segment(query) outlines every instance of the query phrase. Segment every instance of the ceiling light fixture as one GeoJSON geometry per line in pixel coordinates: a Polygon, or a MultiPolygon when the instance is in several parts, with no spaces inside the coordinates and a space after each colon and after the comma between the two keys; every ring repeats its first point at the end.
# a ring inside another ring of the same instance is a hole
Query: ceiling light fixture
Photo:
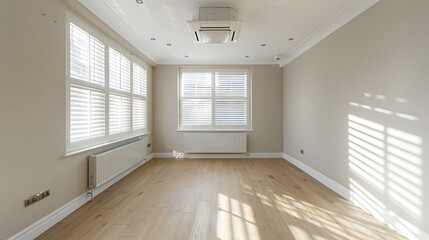
{"type": "Polygon", "coordinates": [[[151,40],[154,41],[157,39],[152,37],[151,40]]]}
{"type": "Polygon", "coordinates": [[[190,56],[186,55],[185,54],[185,58],[188,58],[190,56]]]}
{"type": "Polygon", "coordinates": [[[267,45],[265,44],[261,44],[262,47],[265,47],[267,45]]]}
{"type": "Polygon", "coordinates": [[[249,56],[245,56],[245,58],[249,58],[249,56]]]}
{"type": "Polygon", "coordinates": [[[135,1],[139,4],[143,4],[143,0],[137,0],[135,1]]]}
{"type": "Polygon", "coordinates": [[[274,59],[277,61],[279,61],[286,55],[282,54],[276,54],[275,56],[274,54],[274,59]]]}
{"type": "Polygon", "coordinates": [[[165,44],[168,46],[172,46],[172,44],[170,43],[165,44]]]}
{"type": "Polygon", "coordinates": [[[294,38],[290,38],[287,40],[292,41],[294,40],[294,38]]]}

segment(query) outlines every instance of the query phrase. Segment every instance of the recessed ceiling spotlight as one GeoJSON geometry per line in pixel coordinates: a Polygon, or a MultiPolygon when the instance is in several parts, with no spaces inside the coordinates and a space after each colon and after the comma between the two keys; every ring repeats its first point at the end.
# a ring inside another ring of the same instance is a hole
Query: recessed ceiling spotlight
{"type": "Polygon", "coordinates": [[[143,4],[143,0],[137,0],[135,1],[139,4],[143,4]]]}
{"type": "Polygon", "coordinates": [[[190,56],[186,55],[183,57],[187,58],[190,56]]]}
{"type": "Polygon", "coordinates": [[[249,58],[249,56],[245,56],[245,58],[249,58]]]}
{"type": "Polygon", "coordinates": [[[293,41],[295,39],[293,37],[288,39],[289,41],[293,41]]]}
{"type": "Polygon", "coordinates": [[[261,44],[262,47],[265,47],[267,45],[265,44],[261,44]]]}
{"type": "Polygon", "coordinates": [[[151,40],[154,41],[157,39],[152,37],[151,40]]]}
{"type": "Polygon", "coordinates": [[[172,44],[170,43],[165,44],[168,46],[172,46],[172,44]]]}

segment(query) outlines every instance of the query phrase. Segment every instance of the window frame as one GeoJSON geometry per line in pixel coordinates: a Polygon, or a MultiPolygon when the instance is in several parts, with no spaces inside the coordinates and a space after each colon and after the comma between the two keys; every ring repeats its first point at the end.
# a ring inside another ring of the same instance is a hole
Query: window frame
{"type": "Polygon", "coordinates": [[[120,45],[108,37],[85,21],[80,18],[70,11],[66,10],[66,19],[65,23],[66,35],[66,77],[66,130],[66,156],[103,146],[128,139],[149,134],[148,133],[148,64],[128,51],[120,45]],[[104,108],[105,122],[105,126],[104,136],[82,140],[75,142],[71,142],[71,98],[70,93],[72,85],[81,88],[85,88],[99,91],[104,93],[105,101],[104,108]],[[71,66],[70,57],[71,53],[70,28],[70,23],[75,25],[104,44],[104,86],[99,84],[71,77],[71,66]],[[130,130],[114,134],[110,134],[110,93],[126,96],[130,99],[130,117],[129,115],[130,130]],[[109,57],[109,53],[110,47],[127,58],[130,62],[129,66],[130,72],[130,91],[119,90],[114,88],[110,88],[109,57]],[[133,98],[138,98],[144,100],[144,107],[146,111],[144,117],[145,124],[143,128],[134,129],[133,124],[133,98]],[[134,94],[133,68],[134,64],[138,64],[146,73],[146,79],[144,79],[146,86],[144,95],[134,94]]]}
{"type": "Polygon", "coordinates": [[[180,67],[177,74],[178,78],[177,83],[177,108],[178,118],[177,132],[228,132],[232,131],[237,132],[248,132],[253,131],[252,126],[252,68],[208,67],[180,67]],[[243,97],[236,97],[232,96],[226,97],[216,97],[215,76],[216,72],[227,73],[232,73],[245,72],[247,76],[247,97],[245,98],[247,101],[247,125],[216,125],[216,99],[243,99],[243,97]],[[188,126],[184,127],[182,124],[182,99],[211,99],[211,125],[188,126]],[[182,74],[187,72],[192,73],[198,72],[202,73],[207,72],[211,73],[211,97],[182,97],[182,74]]]}

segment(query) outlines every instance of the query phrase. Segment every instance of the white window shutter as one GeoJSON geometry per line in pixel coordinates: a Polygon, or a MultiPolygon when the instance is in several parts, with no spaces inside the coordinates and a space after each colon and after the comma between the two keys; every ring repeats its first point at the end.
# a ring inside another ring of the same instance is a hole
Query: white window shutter
{"type": "Polygon", "coordinates": [[[248,116],[247,109],[247,81],[248,77],[246,72],[216,72],[215,77],[215,93],[216,97],[215,106],[216,111],[215,118],[215,124],[223,126],[247,126],[247,120],[248,116]]]}
{"type": "Polygon", "coordinates": [[[130,70],[131,70],[130,61],[129,59],[122,55],[121,56],[121,66],[120,64],[121,72],[121,84],[120,89],[125,91],[127,92],[131,92],[130,85],[131,87],[130,78],[131,75],[130,70]]]}
{"type": "Polygon", "coordinates": [[[182,110],[181,108],[182,115],[182,126],[195,126],[208,125],[208,126],[212,125],[212,104],[211,99],[182,99],[182,110]]]}
{"type": "Polygon", "coordinates": [[[104,43],[95,38],[91,36],[90,35],[89,56],[89,60],[90,78],[90,82],[98,83],[99,84],[104,85],[105,81],[105,48],[104,43]]]}
{"type": "Polygon", "coordinates": [[[147,95],[146,90],[147,92],[147,73],[146,69],[142,68],[139,64],[135,63],[133,63],[133,94],[136,94],[141,96],[145,96],[147,95]]]}
{"type": "Polygon", "coordinates": [[[116,94],[109,94],[109,131],[111,135],[113,134],[122,133],[130,131],[131,126],[130,125],[131,102],[129,97],[116,94]]]}
{"type": "Polygon", "coordinates": [[[142,99],[138,98],[133,98],[133,130],[146,129],[147,127],[147,112],[146,101],[142,99]]]}
{"type": "Polygon", "coordinates": [[[89,34],[80,28],[75,25],[76,24],[71,23],[70,26],[70,69],[69,69],[71,78],[74,78],[87,81],[89,80],[89,34]]]}
{"type": "Polygon", "coordinates": [[[67,82],[68,96],[67,105],[68,109],[67,130],[67,152],[71,152],[129,137],[134,137],[136,133],[144,133],[147,129],[147,69],[138,64],[141,60],[130,55],[126,51],[122,51],[119,45],[118,50],[108,46],[118,46],[115,42],[106,38],[99,32],[67,11],[66,18],[69,27],[68,36],[69,41],[68,50],[67,82]]]}
{"type": "Polygon", "coordinates": [[[182,98],[181,103],[181,120],[182,126],[212,126],[212,103],[211,99],[212,91],[212,72],[183,72],[181,78],[181,87],[182,89],[181,94],[182,98]]]}
{"type": "Polygon", "coordinates": [[[245,100],[231,99],[233,100],[216,100],[216,125],[220,125],[245,126],[247,125],[247,101],[245,100]]]}
{"type": "Polygon", "coordinates": [[[187,69],[181,73],[180,112],[181,110],[180,125],[182,129],[212,129],[216,130],[229,129],[246,129],[250,128],[249,119],[249,91],[248,86],[249,82],[247,70],[213,69],[206,72],[196,70],[195,72],[187,69]]]}
{"type": "Polygon", "coordinates": [[[126,57],[114,49],[109,47],[109,80],[110,88],[130,92],[130,60],[126,57]]]}
{"type": "Polygon", "coordinates": [[[142,67],[138,64],[134,62],[133,65],[133,105],[133,131],[140,130],[146,130],[147,128],[147,73],[146,69],[142,67]]]}
{"type": "Polygon", "coordinates": [[[104,85],[105,79],[104,68],[105,62],[105,52],[104,54],[105,48],[104,43],[97,39],[92,36],[85,31],[73,24],[70,24],[70,77],[81,80],[99,84],[104,85]]]}
{"type": "Polygon", "coordinates": [[[239,73],[241,72],[233,73],[227,73],[217,72],[215,75],[215,85],[216,85],[215,89],[216,97],[247,97],[247,73],[239,73]]]}
{"type": "Polygon", "coordinates": [[[89,88],[86,88],[73,85],[70,88],[70,142],[72,143],[85,140],[93,139],[93,138],[105,136],[105,95],[103,92],[89,88]]]}
{"type": "Polygon", "coordinates": [[[193,72],[184,72],[186,73],[182,73],[182,97],[211,97],[212,93],[212,73],[208,72],[209,73],[203,72],[197,72],[191,73],[193,72]]]}

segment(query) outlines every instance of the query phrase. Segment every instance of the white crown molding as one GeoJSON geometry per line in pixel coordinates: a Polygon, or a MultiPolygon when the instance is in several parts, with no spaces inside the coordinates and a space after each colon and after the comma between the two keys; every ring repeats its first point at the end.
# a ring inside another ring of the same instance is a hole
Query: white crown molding
{"type": "Polygon", "coordinates": [[[380,0],[352,0],[342,9],[336,14],[330,18],[312,33],[301,43],[286,56],[284,60],[280,63],[280,67],[285,67],[289,63],[295,59],[320,42],[328,36],[353,19],[365,11],[380,0]]]}
{"type": "Polygon", "coordinates": [[[283,158],[308,174],[335,192],[370,214],[376,217],[382,222],[406,237],[411,240],[429,240],[429,234],[425,232],[421,229],[405,220],[391,211],[387,211],[382,213],[375,211],[378,207],[368,206],[372,203],[365,202],[355,193],[352,191],[339,184],[333,180],[312,168],[298,160],[289,155],[284,152],[283,158]]]}
{"type": "Polygon", "coordinates": [[[231,59],[226,58],[212,59],[185,58],[183,59],[176,58],[172,58],[170,59],[161,59],[157,61],[157,65],[279,65],[279,62],[272,59],[231,59]]]}

